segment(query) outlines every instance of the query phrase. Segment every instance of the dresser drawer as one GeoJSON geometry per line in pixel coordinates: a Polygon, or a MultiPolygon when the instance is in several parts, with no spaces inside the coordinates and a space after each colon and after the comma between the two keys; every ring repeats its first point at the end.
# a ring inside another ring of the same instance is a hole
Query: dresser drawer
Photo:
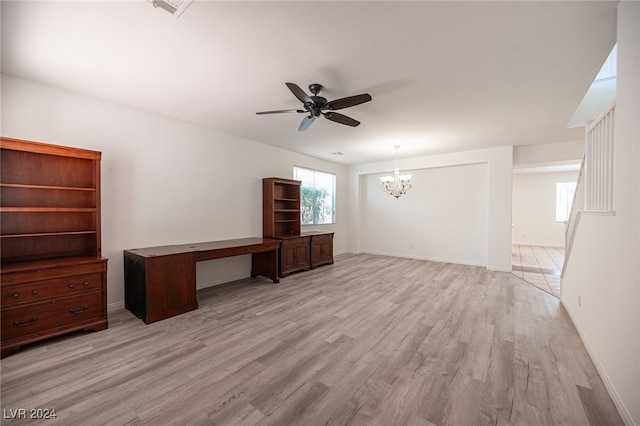
{"type": "Polygon", "coordinates": [[[333,236],[332,232],[327,234],[313,235],[312,238],[312,243],[322,243],[329,242],[333,241],[333,236]]]}
{"type": "Polygon", "coordinates": [[[61,265],[54,265],[47,267],[34,268],[14,271],[6,267],[1,276],[2,282],[2,286],[27,283],[51,279],[84,275],[106,272],[106,260],[96,261],[97,262],[61,265]]]}
{"type": "Polygon", "coordinates": [[[41,281],[28,284],[8,286],[6,285],[2,286],[1,293],[2,306],[26,303],[54,297],[62,297],[75,294],[84,291],[99,289],[102,287],[102,274],[95,274],[84,276],[74,276],[60,279],[41,281]]]}
{"type": "Polygon", "coordinates": [[[58,327],[66,327],[78,323],[102,317],[105,315],[101,292],[91,292],[83,295],[62,298],[9,308],[2,310],[1,321],[2,340],[4,341],[36,333],[54,329],[58,327]]]}

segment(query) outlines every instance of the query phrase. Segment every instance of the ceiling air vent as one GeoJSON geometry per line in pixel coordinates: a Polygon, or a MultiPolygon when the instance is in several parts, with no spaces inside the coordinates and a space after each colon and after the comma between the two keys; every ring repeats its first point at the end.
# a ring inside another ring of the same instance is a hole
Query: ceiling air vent
{"type": "Polygon", "coordinates": [[[194,0],[149,0],[153,5],[154,7],[158,7],[163,9],[174,15],[177,19],[184,11],[194,0]]]}

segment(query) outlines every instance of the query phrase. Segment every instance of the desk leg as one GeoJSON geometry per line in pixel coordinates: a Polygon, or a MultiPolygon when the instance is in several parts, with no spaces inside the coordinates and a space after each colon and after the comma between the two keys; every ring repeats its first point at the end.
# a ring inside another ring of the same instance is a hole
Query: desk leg
{"type": "Polygon", "coordinates": [[[252,265],[251,276],[254,277],[261,275],[271,278],[274,283],[279,283],[278,266],[278,249],[276,249],[271,251],[252,254],[252,265]]]}

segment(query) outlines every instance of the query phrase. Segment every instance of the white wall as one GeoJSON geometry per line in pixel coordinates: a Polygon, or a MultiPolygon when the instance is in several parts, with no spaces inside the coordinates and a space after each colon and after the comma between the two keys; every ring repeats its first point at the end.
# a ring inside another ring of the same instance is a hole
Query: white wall
{"type": "Polygon", "coordinates": [[[379,179],[383,174],[365,175],[362,197],[362,252],[475,265],[486,266],[488,246],[487,224],[488,204],[487,164],[478,164],[405,171],[413,174],[412,187],[407,194],[397,199],[383,192],[379,179]]]}
{"type": "Polygon", "coordinates": [[[513,178],[513,243],[521,244],[564,247],[565,227],[564,222],[556,222],[555,218],[556,208],[556,182],[577,181],[578,172],[514,173],[513,178]]]}
{"type": "Polygon", "coordinates": [[[514,147],[514,157],[513,162],[514,166],[525,167],[529,167],[537,165],[541,165],[576,164],[580,164],[583,157],[585,143],[583,138],[581,140],[544,144],[521,146],[514,147]]]}
{"type": "Polygon", "coordinates": [[[494,270],[511,271],[511,226],[512,170],[513,150],[512,145],[494,148],[439,155],[402,159],[397,162],[401,172],[409,171],[415,175],[414,184],[409,193],[397,200],[387,195],[381,199],[370,189],[380,184],[375,181],[381,175],[390,173],[394,167],[393,161],[350,166],[348,170],[349,178],[348,194],[349,208],[348,251],[358,253],[369,250],[411,257],[440,259],[452,262],[479,264],[494,270]],[[392,238],[375,222],[383,220],[385,216],[380,208],[383,198],[388,206],[396,206],[398,220],[403,220],[398,214],[411,214],[412,220],[399,231],[402,235],[392,238]],[[446,194],[456,190],[463,191],[472,198],[465,205],[461,197],[452,201],[446,200],[446,194]],[[456,226],[458,220],[469,234],[466,241],[461,241],[456,226]],[[462,188],[465,182],[481,193],[472,197],[462,188]],[[440,223],[429,223],[419,218],[425,208],[424,213],[440,223]],[[449,203],[455,209],[460,216],[447,215],[449,203]],[[468,182],[472,176],[484,182],[468,182]],[[415,248],[406,250],[413,244],[415,248]]]}
{"type": "Polygon", "coordinates": [[[640,251],[640,151],[638,142],[640,137],[640,3],[635,1],[621,1],[618,7],[618,89],[616,111],[614,159],[614,200],[615,216],[582,215],[575,237],[572,253],[562,281],[562,302],[567,309],[627,425],[640,425],[640,273],[639,265],[640,251]]]}
{"type": "MultiPolygon", "coordinates": [[[[102,151],[102,255],[108,258],[108,301],[111,308],[121,306],[124,299],[123,250],[131,248],[256,236],[262,236],[262,177],[291,177],[293,164],[335,173],[337,177],[336,225],[324,225],[318,228],[335,232],[334,251],[337,255],[346,251],[346,168],[340,165],[224,134],[201,127],[2,74],[2,135],[24,139],[102,151]]],[[[250,256],[198,263],[198,288],[250,276],[250,256]]]]}

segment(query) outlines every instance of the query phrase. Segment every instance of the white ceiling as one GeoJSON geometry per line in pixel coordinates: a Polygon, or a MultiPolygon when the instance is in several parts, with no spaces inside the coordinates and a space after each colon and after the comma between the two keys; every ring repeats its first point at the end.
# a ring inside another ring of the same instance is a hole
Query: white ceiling
{"type": "Polygon", "coordinates": [[[581,139],[583,129],[567,129],[567,124],[615,42],[616,1],[571,1],[512,2],[296,1],[195,1],[178,19],[145,0],[113,1],[2,1],[2,72],[97,97],[215,129],[219,131],[344,164],[351,164],[392,159],[395,144],[400,144],[400,157],[450,152],[502,145],[542,144],[581,139]],[[306,91],[311,82],[326,86],[321,94],[330,100],[363,93],[372,95],[373,101],[339,111],[362,122],[356,129],[319,118],[306,133],[296,131],[304,114],[255,115],[257,111],[297,108],[302,106],[283,83],[295,82],[306,91]]]}

